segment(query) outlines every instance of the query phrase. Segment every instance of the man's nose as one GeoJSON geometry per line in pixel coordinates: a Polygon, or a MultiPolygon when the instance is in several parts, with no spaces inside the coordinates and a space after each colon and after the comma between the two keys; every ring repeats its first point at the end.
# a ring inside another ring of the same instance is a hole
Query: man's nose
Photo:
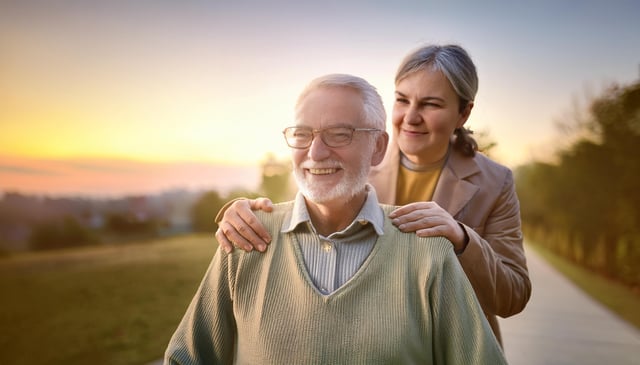
{"type": "Polygon", "coordinates": [[[318,133],[313,140],[308,150],[308,155],[312,160],[319,161],[323,160],[329,157],[331,152],[329,147],[325,144],[320,135],[318,133]]]}

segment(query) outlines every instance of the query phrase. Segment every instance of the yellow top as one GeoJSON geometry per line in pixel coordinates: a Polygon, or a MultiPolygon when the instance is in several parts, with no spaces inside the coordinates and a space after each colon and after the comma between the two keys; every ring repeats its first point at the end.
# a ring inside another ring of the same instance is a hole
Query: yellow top
{"type": "Polygon", "coordinates": [[[413,202],[426,201],[432,200],[433,194],[445,161],[447,156],[433,164],[426,166],[418,166],[412,163],[402,154],[398,175],[396,195],[396,204],[402,206],[413,202]]]}

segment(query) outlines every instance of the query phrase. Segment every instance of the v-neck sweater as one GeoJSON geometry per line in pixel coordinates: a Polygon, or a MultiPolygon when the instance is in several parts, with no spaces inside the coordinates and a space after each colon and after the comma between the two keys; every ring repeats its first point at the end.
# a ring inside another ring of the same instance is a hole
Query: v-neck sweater
{"type": "Polygon", "coordinates": [[[387,217],[394,207],[381,205],[385,218],[383,235],[379,237],[369,256],[349,281],[327,296],[316,289],[305,268],[301,251],[293,233],[279,232],[283,222],[291,212],[292,202],[275,205],[273,213],[255,212],[272,236],[272,242],[265,253],[237,251],[228,254],[218,249],[195,296],[170,342],[165,354],[165,364],[453,364],[506,364],[503,354],[485,318],[449,241],[441,237],[421,238],[412,233],[403,233],[396,229],[387,217]]]}

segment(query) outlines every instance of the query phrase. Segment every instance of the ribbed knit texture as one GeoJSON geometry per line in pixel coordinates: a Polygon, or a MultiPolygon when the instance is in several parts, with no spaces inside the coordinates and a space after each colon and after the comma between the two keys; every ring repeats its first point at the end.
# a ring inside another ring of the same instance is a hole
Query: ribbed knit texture
{"type": "MultiPolygon", "coordinates": [[[[275,206],[274,214],[259,213],[258,217],[270,230],[273,240],[266,253],[235,251],[228,255],[221,249],[216,253],[201,285],[165,352],[165,364],[483,364],[506,364],[501,350],[484,318],[470,286],[453,252],[451,243],[443,238],[420,238],[413,234],[402,233],[392,226],[389,219],[385,220],[385,234],[379,238],[370,255],[352,278],[330,295],[322,295],[314,286],[305,268],[300,249],[292,233],[279,233],[284,218],[291,208],[290,202],[275,206]]],[[[385,206],[385,217],[393,209],[385,206]]]]}

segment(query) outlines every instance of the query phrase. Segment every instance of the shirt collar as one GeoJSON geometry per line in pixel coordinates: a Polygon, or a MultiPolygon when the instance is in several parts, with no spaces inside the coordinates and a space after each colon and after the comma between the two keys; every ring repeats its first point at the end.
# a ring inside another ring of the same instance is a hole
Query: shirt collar
{"type": "MultiPolygon", "coordinates": [[[[370,184],[366,184],[367,196],[364,205],[352,223],[341,232],[349,231],[354,224],[365,225],[368,223],[372,224],[377,234],[382,236],[384,223],[384,214],[379,204],[374,187],[370,184]]],[[[291,214],[282,224],[281,232],[292,232],[299,224],[307,222],[312,226],[308,211],[306,205],[304,197],[301,192],[297,192],[291,214]]]]}

